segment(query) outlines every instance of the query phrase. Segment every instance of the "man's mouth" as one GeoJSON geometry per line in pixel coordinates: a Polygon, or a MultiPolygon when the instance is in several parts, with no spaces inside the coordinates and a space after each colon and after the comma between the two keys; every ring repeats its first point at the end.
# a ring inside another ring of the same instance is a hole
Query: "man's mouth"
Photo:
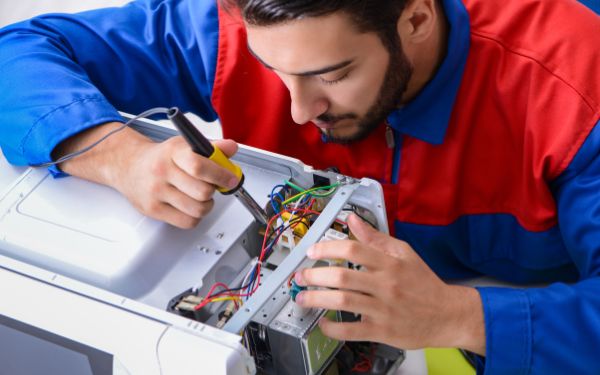
{"type": "Polygon", "coordinates": [[[318,127],[322,129],[330,129],[334,128],[334,127],[337,122],[338,121],[328,122],[327,122],[316,120],[312,122],[318,127]]]}

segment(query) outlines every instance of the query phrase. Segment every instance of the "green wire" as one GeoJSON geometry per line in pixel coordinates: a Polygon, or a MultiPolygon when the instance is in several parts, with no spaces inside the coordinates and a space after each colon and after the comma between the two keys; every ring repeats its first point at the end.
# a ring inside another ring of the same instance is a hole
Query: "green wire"
{"type": "Polygon", "coordinates": [[[302,198],[303,196],[307,195],[315,197],[327,197],[333,194],[340,183],[336,183],[331,185],[312,188],[307,190],[305,190],[298,186],[292,183],[288,179],[284,182],[296,190],[300,191],[300,193],[293,196],[283,202],[282,201],[282,206],[295,201],[302,198]],[[322,193],[313,193],[320,190],[326,190],[329,189],[329,191],[322,193]]]}
{"type": "Polygon", "coordinates": [[[289,186],[300,192],[304,192],[306,190],[301,187],[295,184],[288,180],[285,180],[285,183],[289,186]]]}

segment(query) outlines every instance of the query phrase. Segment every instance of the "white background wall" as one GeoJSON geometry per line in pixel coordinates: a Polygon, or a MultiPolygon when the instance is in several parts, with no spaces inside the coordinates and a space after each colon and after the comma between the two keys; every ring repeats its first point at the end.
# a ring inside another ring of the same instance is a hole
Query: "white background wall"
{"type": "Polygon", "coordinates": [[[128,2],[128,0],[23,0],[19,1],[9,0],[0,0],[0,26],[2,26],[22,20],[40,14],[54,12],[66,12],[70,13],[102,7],[113,6],[119,6],[128,2]]]}
{"type": "MultiPolygon", "coordinates": [[[[120,6],[132,0],[16,0],[0,0],[0,27],[1,27],[45,13],[74,13],[82,11],[104,7],[120,6]]],[[[189,116],[193,123],[197,125],[208,138],[215,139],[222,138],[222,132],[218,122],[212,123],[207,123],[198,117],[190,114],[189,116]]],[[[165,121],[165,126],[170,126],[169,122],[165,121]]],[[[200,2],[205,0],[196,0],[200,2]]]]}

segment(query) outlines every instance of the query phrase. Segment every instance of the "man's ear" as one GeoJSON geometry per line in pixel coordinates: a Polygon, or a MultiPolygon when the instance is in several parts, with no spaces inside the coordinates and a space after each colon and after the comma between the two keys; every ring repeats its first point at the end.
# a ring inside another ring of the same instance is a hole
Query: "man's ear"
{"type": "Polygon", "coordinates": [[[419,44],[429,39],[435,28],[437,20],[438,14],[436,6],[436,0],[407,0],[407,4],[398,21],[397,25],[397,29],[400,39],[405,47],[410,48],[409,46],[419,44]]]}

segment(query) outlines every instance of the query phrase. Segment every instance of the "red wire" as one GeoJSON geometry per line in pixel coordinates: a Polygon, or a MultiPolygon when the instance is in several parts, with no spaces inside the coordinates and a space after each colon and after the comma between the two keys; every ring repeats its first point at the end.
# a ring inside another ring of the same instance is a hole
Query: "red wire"
{"type": "Polygon", "coordinates": [[[372,362],[365,354],[361,353],[360,354],[362,361],[358,363],[353,367],[351,371],[356,372],[366,372],[370,371],[372,367],[372,362]]]}
{"type": "Polygon", "coordinates": [[[231,289],[225,284],[220,282],[216,282],[218,283],[213,284],[210,289],[205,298],[201,303],[194,307],[194,310],[197,311],[204,307],[207,304],[214,299],[223,295],[231,296],[235,296],[234,294],[225,292],[217,293],[217,294],[213,296],[212,294],[217,286],[220,286],[227,290],[231,289]]]}
{"type": "Polygon", "coordinates": [[[319,212],[308,209],[297,208],[292,211],[285,209],[273,216],[269,221],[266,229],[256,270],[257,275],[255,284],[252,290],[243,294],[235,294],[224,291],[218,293],[213,296],[212,293],[217,286],[221,286],[228,290],[230,290],[228,286],[222,283],[216,283],[212,286],[204,300],[194,308],[197,311],[204,307],[214,299],[223,295],[230,296],[244,297],[251,296],[258,288],[260,284],[260,272],[263,260],[266,254],[266,242],[269,235],[269,231],[272,227],[273,222],[284,213],[288,213],[295,215],[299,212],[306,214],[309,213],[319,215],[319,212]]]}
{"type": "Polygon", "coordinates": [[[319,212],[308,209],[303,209],[297,208],[293,210],[293,214],[289,209],[285,209],[280,212],[272,217],[269,221],[265,235],[263,239],[262,247],[258,265],[257,266],[257,278],[256,283],[253,289],[247,295],[251,295],[257,290],[260,283],[260,271],[262,263],[266,254],[266,243],[268,236],[270,227],[272,229],[272,224],[275,219],[279,217],[284,213],[289,213],[296,216],[296,213],[300,212],[305,214],[309,213],[319,215],[319,212]]]}
{"type": "Polygon", "coordinates": [[[370,346],[369,352],[369,356],[368,356],[363,353],[359,353],[359,354],[362,359],[362,361],[358,363],[353,367],[351,371],[354,372],[368,372],[372,369],[373,365],[372,363],[372,359],[374,356],[375,348],[375,344],[371,343],[370,346]]]}

